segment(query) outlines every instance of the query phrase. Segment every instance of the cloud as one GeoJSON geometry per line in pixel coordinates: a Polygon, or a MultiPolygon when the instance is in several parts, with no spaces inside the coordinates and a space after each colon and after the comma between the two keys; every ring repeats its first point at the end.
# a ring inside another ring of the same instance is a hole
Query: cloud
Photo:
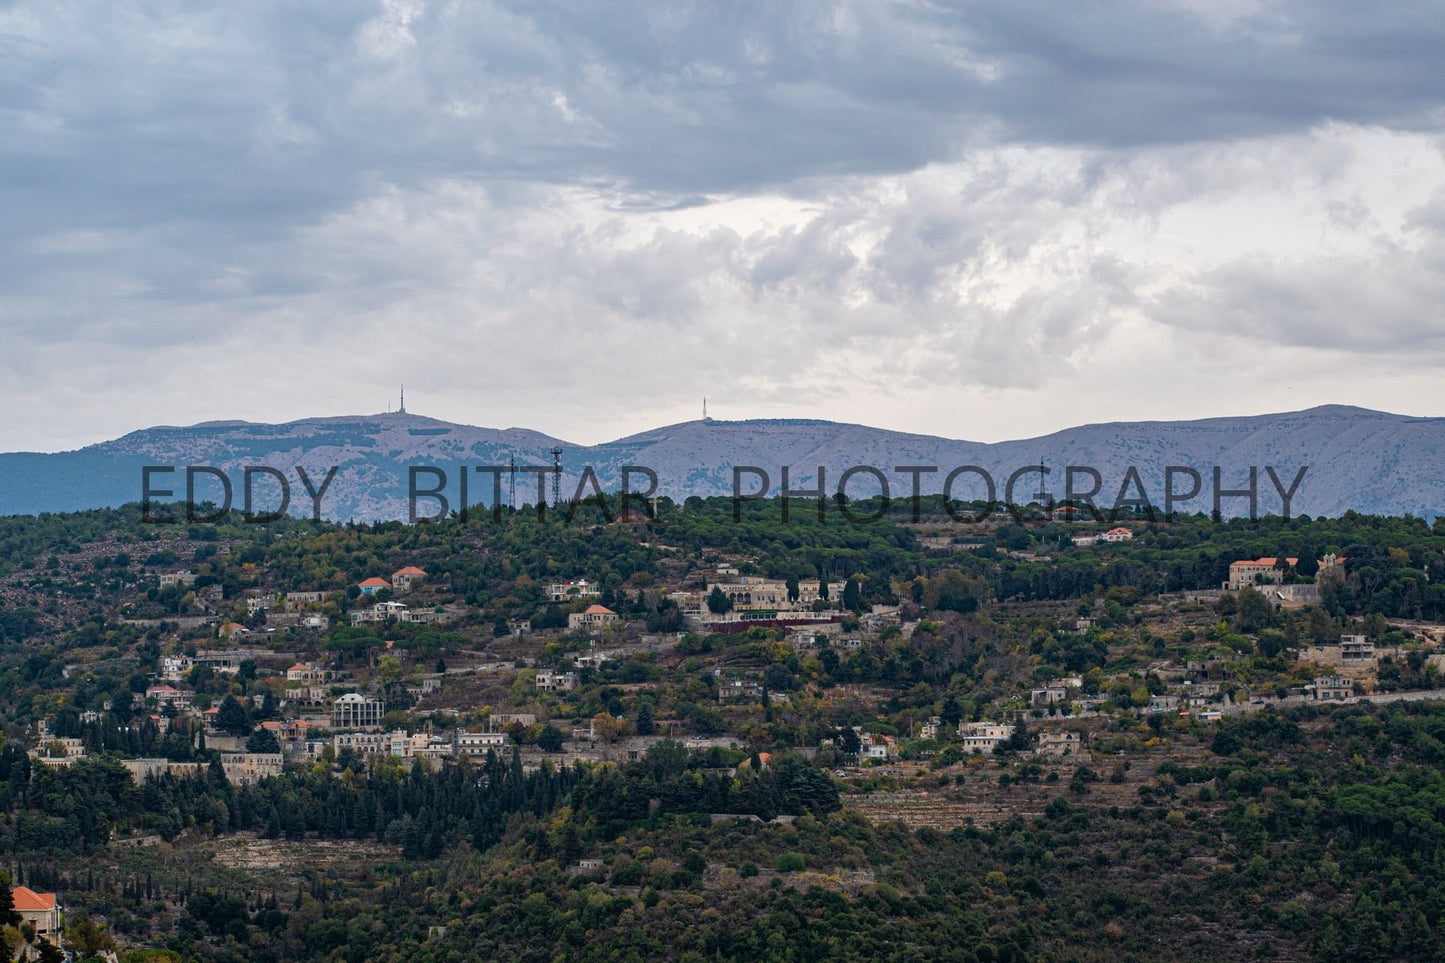
{"type": "Polygon", "coordinates": [[[1409,4],[1373,11],[1341,3],[658,4],[373,2],[196,9],[191,6],[16,2],[0,14],[0,329],[8,338],[0,372],[46,419],[8,429],[11,445],[47,447],[103,437],[145,422],[374,410],[380,385],[423,382],[448,415],[467,421],[536,424],[560,435],[646,427],[704,392],[744,399],[748,412],[891,413],[906,427],[941,429],[906,421],[984,391],[1043,412],[1061,395],[1132,365],[1176,371],[1242,345],[1392,360],[1413,371],[1442,360],[1434,312],[1442,286],[1440,21],[1431,7],[1409,4]]]}

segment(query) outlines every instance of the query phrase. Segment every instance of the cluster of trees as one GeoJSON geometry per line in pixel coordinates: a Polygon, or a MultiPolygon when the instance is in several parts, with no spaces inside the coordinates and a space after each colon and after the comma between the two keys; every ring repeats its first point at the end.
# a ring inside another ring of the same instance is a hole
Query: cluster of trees
{"type": "Polygon", "coordinates": [[[781,813],[830,812],[839,808],[838,793],[827,776],[798,757],[788,756],[766,764],[757,756],[733,779],[715,755],[691,754],[678,742],[664,741],[651,747],[645,761],[619,767],[551,768],[525,773],[515,750],[509,763],[492,753],[475,765],[466,760],[434,769],[421,765],[408,769],[389,759],[367,767],[352,757],[342,760],[349,774],[340,780],[323,768],[293,772],[242,787],[231,787],[215,760],[204,778],[164,775],[135,784],[124,767],[103,759],[84,759],[68,767],[31,766],[25,753],[13,743],[0,752],[0,801],[13,817],[0,832],[14,852],[75,846],[83,849],[105,845],[116,826],[124,832],[155,832],[169,839],[189,827],[205,827],[209,832],[258,831],[269,837],[371,838],[401,844],[404,856],[435,858],[447,844],[465,840],[480,850],[494,844],[515,813],[546,814],[571,796],[573,806],[609,824],[644,819],[658,812],[744,812],[768,818],[781,813]]]}
{"type": "MultiPolygon", "coordinates": [[[[1324,608],[1334,616],[1378,614],[1396,618],[1433,619],[1445,618],[1445,586],[1428,575],[1445,567],[1445,522],[1428,527],[1422,519],[1366,516],[1349,513],[1338,519],[1237,519],[1221,524],[1197,516],[1145,526],[1129,542],[1067,553],[1063,558],[1035,561],[980,556],[964,560],[965,570],[988,579],[998,599],[1067,599],[1127,586],[1146,594],[1216,588],[1228,580],[1231,561],[1267,557],[1300,559],[1296,568],[1281,567],[1284,582],[1311,581],[1326,553],[1348,559],[1345,578],[1321,585],[1324,608]]],[[[1066,539],[1073,530],[1061,525],[1038,529],[1038,544],[1049,546],[1066,539]]]]}
{"type": "MultiPolygon", "coordinates": [[[[349,772],[298,771],[245,788],[230,787],[215,769],[204,779],[160,777],[136,787],[117,765],[87,760],[65,770],[31,769],[16,746],[0,752],[0,778],[12,798],[0,830],[3,852],[62,861],[101,847],[112,824],[126,832],[253,831],[281,838],[374,839],[397,847],[403,863],[345,891],[298,894],[294,902],[198,889],[182,894],[188,911],[172,946],[204,960],[322,959],[343,946],[369,961],[442,959],[454,954],[523,959],[639,957],[888,959],[898,946],[926,941],[931,958],[967,961],[1038,958],[1059,945],[1104,947],[1121,959],[1153,955],[1161,915],[1175,920],[1170,953],[1181,960],[1239,958],[1259,951],[1329,960],[1439,959],[1445,904],[1437,879],[1445,835],[1445,705],[1397,703],[1257,714],[1219,724],[1206,759],[1161,765],[1131,807],[1054,800],[1041,816],[946,832],[870,823],[841,811],[837,789],[825,773],[796,756],[729,758],[661,742],[635,763],[523,773],[517,756],[431,769],[345,760],[349,772]],[[601,871],[567,872],[585,856],[604,860],[601,871]],[[778,813],[797,816],[789,826],[763,823],[778,813]],[[760,818],[715,822],[711,812],[760,818]]],[[[151,880],[135,878],[125,899],[141,904],[151,880]]],[[[967,717],[973,708],[954,701],[944,709],[950,722],[967,717]]],[[[1076,799],[1094,799],[1082,777],[1076,799]]]]}
{"type": "Polygon", "coordinates": [[[189,827],[202,827],[212,833],[255,830],[269,837],[372,838],[401,844],[407,856],[439,855],[445,842],[466,839],[481,849],[495,842],[514,812],[549,812],[584,777],[581,770],[545,768],[525,774],[516,755],[509,764],[491,754],[480,765],[447,765],[435,771],[419,766],[409,771],[394,763],[357,768],[343,780],[326,771],[296,771],[239,788],[229,785],[218,762],[212,761],[204,778],[164,775],[136,784],[123,766],[104,759],[83,759],[68,767],[29,766],[24,754],[12,745],[0,754],[0,796],[12,817],[0,829],[0,842],[13,852],[75,848],[83,851],[106,844],[114,829],[126,834],[154,832],[170,840],[189,827]]]}
{"type": "Polygon", "coordinates": [[[766,759],[756,753],[738,767],[736,776],[703,754],[691,754],[679,743],[665,740],[650,747],[643,761],[594,770],[573,795],[573,804],[579,815],[596,819],[601,826],[622,829],[627,825],[659,813],[721,813],[754,815],[767,821],[778,815],[825,814],[841,808],[837,788],[825,773],[793,754],[766,759]]]}

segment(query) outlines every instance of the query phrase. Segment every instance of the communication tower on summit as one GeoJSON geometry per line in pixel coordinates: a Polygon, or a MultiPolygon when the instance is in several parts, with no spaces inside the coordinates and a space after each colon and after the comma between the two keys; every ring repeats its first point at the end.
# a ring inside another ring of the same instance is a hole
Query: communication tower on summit
{"type": "Polygon", "coordinates": [[[562,471],[561,462],[561,456],[563,452],[563,448],[559,447],[554,447],[549,450],[553,457],[553,508],[560,504],[560,480],[562,471]]]}

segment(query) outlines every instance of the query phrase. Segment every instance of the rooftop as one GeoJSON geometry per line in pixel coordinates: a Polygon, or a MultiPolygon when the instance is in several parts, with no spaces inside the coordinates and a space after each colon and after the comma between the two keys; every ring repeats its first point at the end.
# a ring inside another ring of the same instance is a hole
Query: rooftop
{"type": "Polygon", "coordinates": [[[18,886],[13,889],[12,895],[15,911],[43,911],[54,910],[56,903],[55,893],[37,893],[24,886],[18,886]]]}

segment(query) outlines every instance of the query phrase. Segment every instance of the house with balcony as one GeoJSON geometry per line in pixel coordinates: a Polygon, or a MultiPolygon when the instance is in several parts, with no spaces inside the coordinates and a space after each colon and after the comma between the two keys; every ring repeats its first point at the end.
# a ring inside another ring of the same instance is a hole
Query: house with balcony
{"type": "Polygon", "coordinates": [[[1317,701],[1340,701],[1354,697],[1354,680],[1347,677],[1326,676],[1315,678],[1309,688],[1313,697],[1317,701]]]}
{"type": "Polygon", "coordinates": [[[1035,751],[1039,756],[1059,757],[1077,756],[1081,753],[1084,743],[1082,733],[1072,730],[1040,731],[1035,751]]]}
{"type": "Polygon", "coordinates": [[[177,708],[183,708],[189,706],[193,692],[179,689],[164,683],[149,686],[146,690],[145,695],[147,702],[154,700],[157,707],[162,708],[169,706],[177,708]]]}
{"type": "Polygon", "coordinates": [[[568,630],[587,629],[601,629],[618,621],[618,615],[610,609],[599,604],[593,604],[584,611],[579,613],[572,613],[568,615],[568,630]]]}
{"type": "Polygon", "coordinates": [[[337,698],[332,704],[331,723],[333,729],[363,729],[379,727],[386,712],[386,703],[382,700],[373,698],[357,693],[347,693],[337,698]]]}
{"type": "Polygon", "coordinates": [[[723,682],[718,685],[718,699],[719,703],[744,700],[761,700],[763,693],[763,684],[755,680],[734,679],[723,682]]]}
{"type": "Polygon", "coordinates": [[[561,603],[601,596],[601,590],[599,584],[585,579],[549,584],[546,589],[546,595],[549,601],[556,603],[561,603]]]}
{"type": "Polygon", "coordinates": [[[294,664],[286,670],[286,682],[291,683],[327,683],[333,678],[333,671],[312,662],[294,664]]]}
{"type": "Polygon", "coordinates": [[[398,621],[408,621],[409,607],[404,603],[387,600],[351,613],[351,623],[355,625],[371,623],[383,623],[391,619],[398,621]]]}
{"type": "Polygon", "coordinates": [[[1011,724],[981,721],[979,722],[964,722],[959,724],[958,730],[964,752],[992,752],[996,747],[1010,739],[1015,731],[1015,726],[1011,724]]]}
{"type": "Polygon", "coordinates": [[[537,672],[535,683],[537,690],[543,692],[555,692],[570,691],[576,688],[577,680],[575,672],[569,671],[559,671],[541,670],[537,672]]]}
{"type": "Polygon", "coordinates": [[[391,588],[398,593],[409,592],[427,578],[427,573],[421,568],[414,566],[406,566],[391,574],[391,588]]]}

